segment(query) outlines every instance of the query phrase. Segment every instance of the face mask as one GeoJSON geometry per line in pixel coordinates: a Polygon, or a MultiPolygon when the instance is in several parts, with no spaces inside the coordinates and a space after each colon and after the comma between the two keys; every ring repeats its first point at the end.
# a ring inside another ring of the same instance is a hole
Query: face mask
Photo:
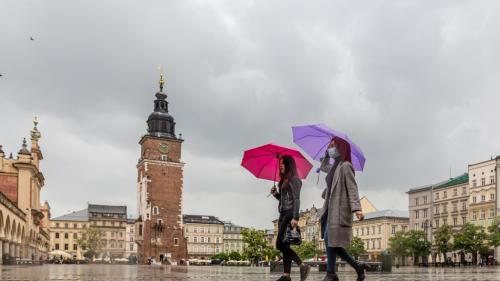
{"type": "Polygon", "coordinates": [[[334,158],[338,156],[338,152],[336,148],[337,147],[331,147],[333,148],[328,148],[328,153],[330,157],[330,158],[334,158]]]}

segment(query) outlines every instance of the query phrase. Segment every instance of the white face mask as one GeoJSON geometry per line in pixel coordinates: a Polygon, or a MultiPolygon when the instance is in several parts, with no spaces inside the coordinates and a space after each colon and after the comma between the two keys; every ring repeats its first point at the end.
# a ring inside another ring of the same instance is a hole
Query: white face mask
{"type": "Polygon", "coordinates": [[[332,148],[328,148],[328,153],[330,157],[330,158],[334,158],[338,156],[338,152],[336,148],[337,147],[330,147],[332,148]]]}

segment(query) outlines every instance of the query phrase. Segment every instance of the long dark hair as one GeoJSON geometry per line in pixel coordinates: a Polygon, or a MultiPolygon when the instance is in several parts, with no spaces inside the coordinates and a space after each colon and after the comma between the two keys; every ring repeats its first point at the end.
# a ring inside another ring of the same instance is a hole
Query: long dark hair
{"type": "Polygon", "coordinates": [[[349,143],[343,139],[338,137],[334,137],[333,140],[335,143],[336,148],[340,155],[340,161],[347,161],[351,163],[352,165],[351,152],[351,148],[349,143]]]}
{"type": "Polygon", "coordinates": [[[287,155],[283,155],[278,159],[282,159],[284,166],[285,166],[284,173],[282,173],[280,168],[280,179],[279,186],[281,186],[285,180],[288,180],[296,176],[297,176],[297,170],[295,161],[293,157],[287,155]]]}

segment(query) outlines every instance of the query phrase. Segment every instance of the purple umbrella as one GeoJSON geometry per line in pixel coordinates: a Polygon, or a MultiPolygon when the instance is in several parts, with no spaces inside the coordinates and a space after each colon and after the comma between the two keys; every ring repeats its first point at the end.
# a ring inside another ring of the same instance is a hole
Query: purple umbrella
{"type": "Polygon", "coordinates": [[[351,156],[354,169],[358,171],[362,171],[365,163],[365,158],[361,149],[353,142],[349,138],[346,134],[329,128],[323,124],[296,126],[292,127],[293,137],[294,143],[300,147],[311,157],[315,160],[320,161],[320,158],[324,157],[327,148],[333,137],[338,137],[343,139],[349,143],[351,147],[351,156]]]}

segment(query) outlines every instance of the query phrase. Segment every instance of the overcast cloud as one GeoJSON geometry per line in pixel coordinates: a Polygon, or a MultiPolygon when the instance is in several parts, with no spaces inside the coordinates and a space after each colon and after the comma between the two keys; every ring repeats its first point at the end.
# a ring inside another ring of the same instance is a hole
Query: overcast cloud
{"type": "MultiPolygon", "coordinates": [[[[357,174],[361,195],[366,195],[379,208],[407,209],[407,189],[443,180],[448,177],[466,172],[468,163],[484,160],[500,153],[499,105],[500,57],[500,2],[490,1],[212,1],[3,1],[0,8],[0,142],[7,153],[18,151],[23,137],[28,137],[33,115],[39,115],[42,150],[45,158],[41,165],[47,181],[41,197],[51,203],[53,216],[85,208],[87,202],[128,205],[130,214],[136,215],[136,165],[139,154],[138,142],[145,129],[145,121],[152,110],[158,77],[157,65],[165,70],[170,113],[176,118],[177,131],[184,135],[184,213],[214,215],[241,225],[270,228],[277,215],[277,201],[266,197],[272,183],[255,179],[239,165],[243,150],[270,142],[292,145],[291,125],[323,123],[347,133],[362,147],[367,158],[365,171],[357,174]]],[[[317,175],[311,173],[302,190],[302,209],[320,205],[324,176],[317,182],[317,175]]]]}

